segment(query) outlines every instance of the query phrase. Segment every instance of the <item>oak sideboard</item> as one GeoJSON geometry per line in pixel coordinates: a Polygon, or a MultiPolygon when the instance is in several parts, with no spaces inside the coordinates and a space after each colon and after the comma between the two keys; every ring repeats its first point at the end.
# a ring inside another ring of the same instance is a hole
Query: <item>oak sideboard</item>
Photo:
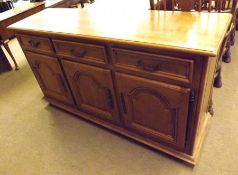
{"type": "Polygon", "coordinates": [[[214,75],[223,40],[232,18],[231,14],[201,13],[193,12],[135,11],[104,10],[76,9],[46,9],[37,14],[10,26],[10,29],[14,30],[31,68],[40,86],[45,97],[51,104],[87,120],[109,129],[192,164],[196,162],[205,132],[211,103],[214,75]]]}

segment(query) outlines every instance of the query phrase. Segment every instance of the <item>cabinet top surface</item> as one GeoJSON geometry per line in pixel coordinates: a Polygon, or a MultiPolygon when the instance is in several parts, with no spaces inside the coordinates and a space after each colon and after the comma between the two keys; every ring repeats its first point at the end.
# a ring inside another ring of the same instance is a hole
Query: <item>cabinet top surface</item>
{"type": "Polygon", "coordinates": [[[115,41],[123,43],[131,43],[140,44],[148,46],[153,46],[186,52],[211,56],[216,56],[220,46],[232,19],[232,15],[227,13],[214,13],[182,12],[139,10],[128,10],[92,9],[55,9],[47,9],[10,26],[10,28],[19,31],[43,33],[68,36],[76,38],[81,37],[93,39],[98,39],[108,41],[115,41]]]}

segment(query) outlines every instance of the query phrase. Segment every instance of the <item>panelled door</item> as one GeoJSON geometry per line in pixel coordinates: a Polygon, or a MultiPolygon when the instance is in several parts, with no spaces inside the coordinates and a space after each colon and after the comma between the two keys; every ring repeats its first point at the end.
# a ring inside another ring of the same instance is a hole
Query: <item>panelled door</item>
{"type": "Polygon", "coordinates": [[[66,81],[62,72],[59,64],[57,58],[52,57],[40,54],[25,51],[25,54],[28,61],[37,80],[43,92],[46,97],[58,100],[67,104],[73,105],[74,103],[72,98],[71,93],[67,85],[66,81]]]}
{"type": "Polygon", "coordinates": [[[183,148],[185,144],[185,137],[187,122],[190,89],[172,85],[152,80],[137,77],[121,73],[116,73],[116,79],[119,93],[121,108],[123,117],[126,127],[143,136],[148,137],[157,141],[160,141],[168,143],[176,147],[183,148]]]}
{"type": "Polygon", "coordinates": [[[94,116],[103,118],[112,121],[117,122],[119,121],[118,112],[112,83],[112,79],[110,70],[73,62],[64,60],[62,60],[62,63],[75,98],[76,99],[77,107],[81,110],[88,113],[93,114],[94,116]]]}

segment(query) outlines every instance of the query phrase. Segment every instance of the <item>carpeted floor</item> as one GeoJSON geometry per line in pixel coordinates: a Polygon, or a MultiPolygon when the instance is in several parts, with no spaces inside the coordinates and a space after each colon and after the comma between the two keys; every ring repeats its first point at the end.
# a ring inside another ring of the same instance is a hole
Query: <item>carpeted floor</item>
{"type": "Polygon", "coordinates": [[[0,74],[0,175],[120,175],[124,174],[133,175],[188,175],[192,174],[199,175],[238,175],[238,68],[238,45],[236,44],[232,49],[232,62],[229,64],[224,63],[223,76],[223,87],[220,89],[214,89],[214,100],[215,116],[210,120],[209,131],[205,139],[198,163],[194,168],[176,159],[137,143],[97,126],[80,119],[48,105],[48,103],[42,99],[42,94],[21,50],[16,40],[12,40],[10,44],[15,56],[20,64],[20,70],[0,74]]]}

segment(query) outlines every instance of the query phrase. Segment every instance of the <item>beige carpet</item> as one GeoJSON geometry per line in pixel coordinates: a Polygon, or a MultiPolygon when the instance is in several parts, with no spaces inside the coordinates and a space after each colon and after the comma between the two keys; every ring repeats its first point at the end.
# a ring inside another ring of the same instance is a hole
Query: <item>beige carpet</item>
{"type": "Polygon", "coordinates": [[[224,64],[223,75],[223,80],[224,84],[222,88],[214,90],[214,99],[215,115],[210,121],[210,128],[205,139],[198,164],[194,167],[189,166],[158,151],[153,150],[116,134],[87,122],[48,105],[42,98],[42,94],[19,46],[16,40],[12,40],[10,44],[15,56],[20,64],[21,69],[18,71],[11,71],[0,75],[0,175],[120,175],[124,174],[135,175],[188,175],[192,174],[201,175],[238,175],[238,74],[238,50],[235,45],[232,49],[232,63],[228,64],[224,64]]]}

